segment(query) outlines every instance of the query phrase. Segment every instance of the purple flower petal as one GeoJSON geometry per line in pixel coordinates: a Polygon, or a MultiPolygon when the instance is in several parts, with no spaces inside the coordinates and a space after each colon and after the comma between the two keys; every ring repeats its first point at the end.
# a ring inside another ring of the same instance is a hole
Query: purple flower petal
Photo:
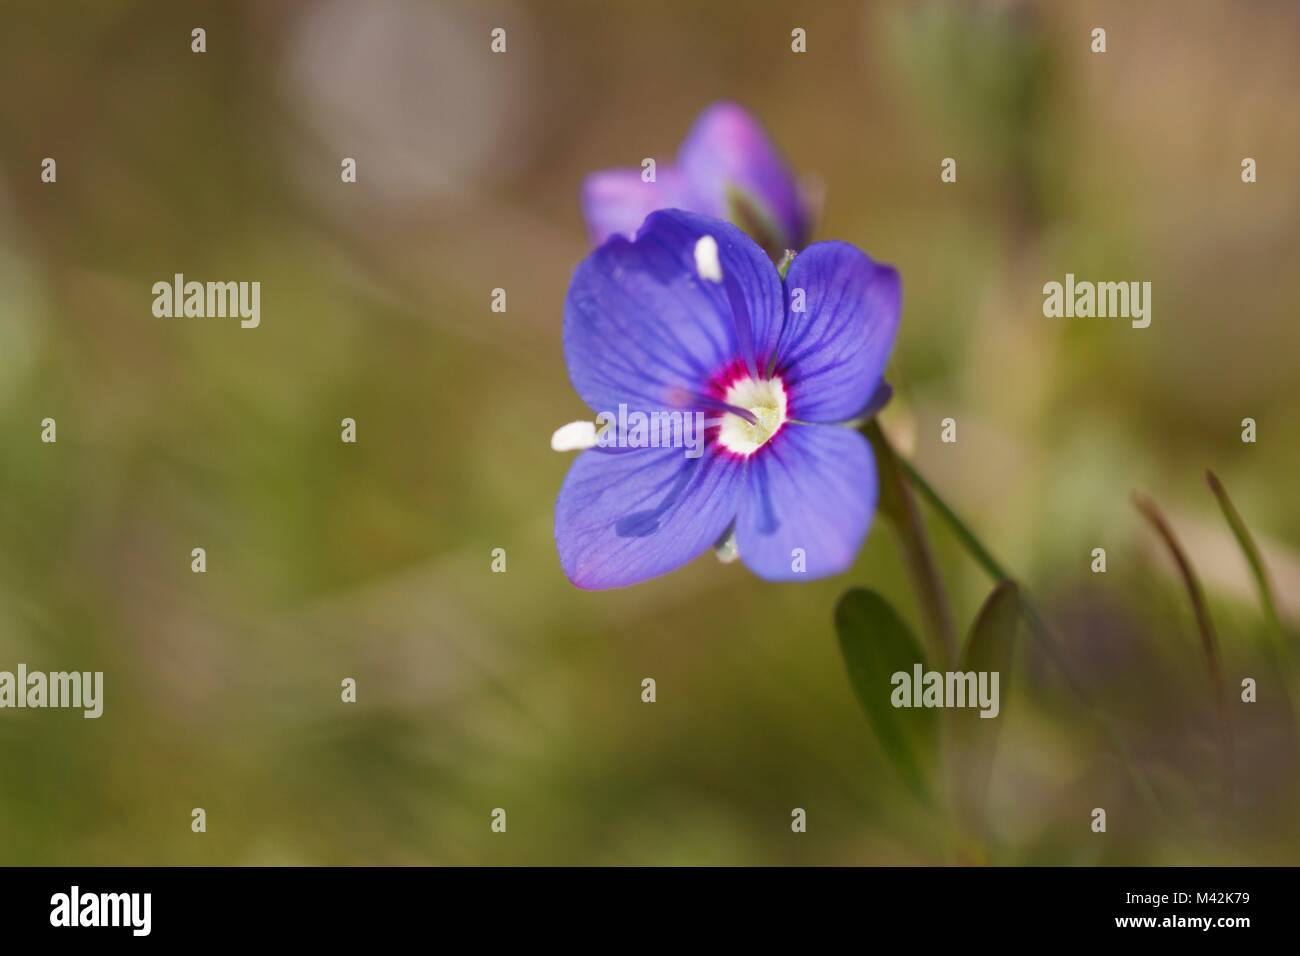
{"type": "Polygon", "coordinates": [[[760,577],[773,581],[806,580],[843,572],[853,563],[870,525],[877,498],[877,475],[869,443],[860,433],[846,428],[797,424],[786,427],[748,460],[747,478],[734,530],[741,560],[760,577]],[[802,549],[805,571],[797,571],[795,549],[802,549]]]}
{"type": "Polygon", "coordinates": [[[679,448],[647,448],[627,450],[589,450],[580,454],[564,481],[555,510],[555,538],[563,570],[574,584],[585,589],[605,589],[631,585],[674,570],[712,547],[733,521],[742,484],[743,464],[735,459],[708,451],[700,458],[688,459],[679,448]]]}
{"type": "Polygon", "coordinates": [[[790,390],[791,416],[805,421],[830,423],[848,420],[866,409],[879,385],[895,339],[901,308],[901,287],[898,273],[891,267],[876,263],[854,246],[841,242],[816,243],[795,257],[786,275],[787,315],[778,350],[778,370],[790,390]],[[795,311],[799,289],[803,292],[804,312],[795,311]]]}
{"type": "Polygon", "coordinates": [[[615,234],[633,238],[649,213],[666,208],[690,208],[693,204],[687,194],[684,178],[673,168],[661,165],[657,169],[655,182],[643,182],[640,169],[615,169],[590,174],[583,183],[581,199],[584,215],[594,244],[599,245],[615,234]]]}
{"type": "Polygon", "coordinates": [[[699,117],[681,146],[678,156],[678,168],[684,175],[698,204],[693,208],[718,218],[731,218],[728,189],[740,189],[749,201],[756,204],[779,233],[778,246],[799,249],[807,239],[808,219],[796,179],[760,123],[747,111],[734,103],[718,102],[707,108],[699,117]]]}
{"type": "Polygon", "coordinates": [[[571,379],[578,394],[596,412],[616,412],[621,403],[632,409],[652,410],[683,407],[706,389],[710,381],[738,360],[752,358],[761,365],[774,355],[784,309],[780,279],[770,260],[748,236],[730,224],[675,210],[651,214],[632,243],[616,235],[577,267],[565,304],[564,348],[571,379]],[[697,240],[706,233],[716,240],[724,283],[706,281],[697,276],[694,252],[697,240]]]}

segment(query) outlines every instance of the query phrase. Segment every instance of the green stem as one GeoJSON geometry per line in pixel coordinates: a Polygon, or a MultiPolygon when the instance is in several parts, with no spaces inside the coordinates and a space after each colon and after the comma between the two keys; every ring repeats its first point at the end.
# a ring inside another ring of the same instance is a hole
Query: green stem
{"type": "MultiPolygon", "coordinates": [[[[1021,609],[1030,630],[1069,688],[1087,710],[1096,730],[1114,752],[1124,767],[1138,793],[1152,806],[1162,808],[1160,801],[1143,773],[1138,768],[1126,745],[1107,717],[1092,701],[1089,695],[1074,678],[1064,657],[1029,592],[1021,586],[1021,609]]],[[[908,481],[942,518],[954,535],[986,573],[996,581],[1014,579],[909,461],[895,454],[893,458],[908,481]]],[[[873,423],[871,427],[879,434],[878,426],[873,423]]]]}
{"type": "Polygon", "coordinates": [[[896,530],[930,643],[933,660],[944,668],[957,660],[957,642],[948,601],[914,496],[903,475],[906,465],[893,449],[873,419],[863,426],[863,430],[875,449],[880,486],[880,510],[890,518],[896,530]]]}
{"type": "Polygon", "coordinates": [[[901,458],[899,460],[909,481],[944,519],[960,542],[965,546],[979,565],[995,580],[1010,579],[1010,575],[991,554],[965,524],[924,479],[909,461],[901,458]]]}
{"type": "MultiPolygon", "coordinates": [[[[879,507],[895,527],[930,645],[929,656],[939,670],[947,670],[957,665],[958,648],[948,600],[913,493],[904,477],[902,462],[873,419],[860,426],[874,447],[879,479],[879,507]]],[[[944,786],[948,825],[952,828],[950,841],[954,847],[955,861],[961,861],[979,841],[969,829],[961,811],[959,765],[952,752],[957,714],[950,709],[944,713],[944,731],[941,737],[940,765],[944,770],[944,786]]]]}

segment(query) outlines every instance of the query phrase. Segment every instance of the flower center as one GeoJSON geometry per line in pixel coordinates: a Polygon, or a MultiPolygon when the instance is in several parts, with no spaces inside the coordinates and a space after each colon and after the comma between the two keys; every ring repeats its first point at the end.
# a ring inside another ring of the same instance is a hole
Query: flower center
{"type": "Polygon", "coordinates": [[[728,412],[722,418],[718,440],[724,448],[734,453],[747,456],[769,441],[787,421],[787,398],[784,386],[779,378],[757,380],[747,377],[728,386],[724,401],[729,405],[747,410],[756,420],[751,423],[739,415],[728,412]]]}

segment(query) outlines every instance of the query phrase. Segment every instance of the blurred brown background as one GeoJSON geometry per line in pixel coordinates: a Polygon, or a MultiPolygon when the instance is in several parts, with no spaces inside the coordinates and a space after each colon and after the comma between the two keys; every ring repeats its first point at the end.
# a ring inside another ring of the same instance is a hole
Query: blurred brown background
{"type": "MultiPolygon", "coordinates": [[[[1263,544],[1290,625],[1300,616],[1299,384],[1300,10],[1294,3],[777,3],[129,2],[8,4],[0,55],[0,668],[104,670],[105,716],[94,722],[73,711],[0,711],[0,863],[17,864],[603,864],[942,863],[954,859],[940,827],[899,785],[853,701],[830,623],[833,601],[850,583],[876,587],[916,619],[891,530],[878,524],[851,576],[799,586],[771,586],[711,558],[627,592],[582,594],[564,580],[551,541],[552,503],[570,459],[548,451],[550,431],[584,412],[568,384],[559,339],[568,276],[587,249],[576,193],[587,171],[671,156],[699,109],[721,97],[747,104],[826,199],[815,237],[846,239],[901,269],[906,297],[887,422],[923,471],[1045,605],[1078,674],[1113,718],[1162,797],[1160,809],[1139,799],[1047,662],[1027,640],[1005,687],[985,859],[1001,863],[1300,863],[1296,735],[1244,563],[1202,480],[1214,467],[1263,544]],[[1190,611],[1168,561],[1128,502],[1133,488],[1153,494],[1171,516],[1210,594],[1230,685],[1257,676],[1261,702],[1231,708],[1238,749],[1236,805],[1224,816],[1213,803],[1214,713],[1190,611]],[[1043,318],[1041,286],[1065,276],[1153,282],[1153,324],[1043,318]],[[262,323],[153,318],[151,285],[180,271],[193,280],[260,280],[262,323]],[[956,446],[938,443],[944,416],[961,422],[956,446]],[[1108,808],[1108,835],[1088,832],[1093,806],[1108,808]],[[508,29],[508,54],[488,52],[494,26],[508,29]],[[808,809],[808,833],[790,833],[790,808],[808,809]],[[190,573],[190,548],[207,548],[208,573],[190,573]],[[508,835],[489,832],[493,807],[509,811],[508,835]],[[340,183],[342,157],[357,158],[359,183],[340,183]],[[208,833],[190,833],[190,808],[207,809],[208,833]],[[341,418],[357,419],[357,445],[339,442],[341,418]],[[939,183],[944,156],[958,159],[958,183],[939,183]],[[58,419],[58,444],[38,441],[44,417],[58,419]],[[1097,546],[1109,552],[1107,575],[1087,571],[1097,546]],[[340,680],[357,679],[358,703],[340,703],[340,680]],[[490,573],[491,549],[507,549],[508,573],[490,573]],[[44,156],[58,160],[57,184],[39,181],[44,156]],[[1089,52],[1095,26],[1107,28],[1108,53],[1089,52]],[[790,53],[794,26],[807,29],[808,53],[790,53]],[[1245,156],[1258,160],[1259,183],[1240,182],[1245,156]],[[508,290],[508,313],[489,311],[494,287],[508,290]],[[1258,443],[1239,441],[1245,416],[1258,420],[1258,443]],[[658,680],[658,703],[640,703],[645,676],[658,680]],[[207,29],[207,53],[189,50],[195,26],[207,29]]],[[[989,583],[930,518],[959,621],[970,621],[989,583]]]]}

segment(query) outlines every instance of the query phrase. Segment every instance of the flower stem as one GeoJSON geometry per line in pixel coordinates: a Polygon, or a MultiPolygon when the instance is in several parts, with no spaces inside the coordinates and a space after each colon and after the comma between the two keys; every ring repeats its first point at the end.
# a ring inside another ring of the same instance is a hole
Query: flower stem
{"type": "MultiPolygon", "coordinates": [[[[950,670],[956,666],[959,652],[948,601],[914,495],[904,475],[903,464],[873,418],[861,427],[875,451],[879,481],[879,506],[895,527],[929,640],[929,656],[937,670],[950,670]]],[[[951,831],[949,839],[959,860],[964,856],[985,852],[976,835],[971,832],[961,811],[960,765],[952,752],[957,714],[950,709],[944,713],[939,765],[943,773],[944,802],[948,810],[946,818],[951,831]]]]}
{"type": "Polygon", "coordinates": [[[880,484],[880,508],[891,520],[897,532],[912,583],[915,589],[934,661],[943,669],[957,660],[957,644],[947,597],[929,543],[914,496],[904,477],[905,462],[897,455],[873,419],[862,426],[875,451],[880,484]]]}
{"type": "MultiPolygon", "coordinates": [[[[1097,732],[1110,747],[1128,774],[1137,792],[1152,806],[1163,809],[1159,799],[1145,776],[1137,766],[1126,745],[1107,717],[1091,700],[1089,695],[1074,678],[1064,657],[1029,592],[1020,586],[1022,612],[1032,634],[1057,669],[1065,683],[1087,710],[1097,732]]],[[[954,535],[981,568],[995,581],[1015,580],[910,462],[893,452],[891,447],[890,456],[907,480],[906,484],[914,488],[942,518],[954,535]]],[[[873,431],[883,446],[890,447],[874,421],[867,428],[869,438],[873,431]]]]}

